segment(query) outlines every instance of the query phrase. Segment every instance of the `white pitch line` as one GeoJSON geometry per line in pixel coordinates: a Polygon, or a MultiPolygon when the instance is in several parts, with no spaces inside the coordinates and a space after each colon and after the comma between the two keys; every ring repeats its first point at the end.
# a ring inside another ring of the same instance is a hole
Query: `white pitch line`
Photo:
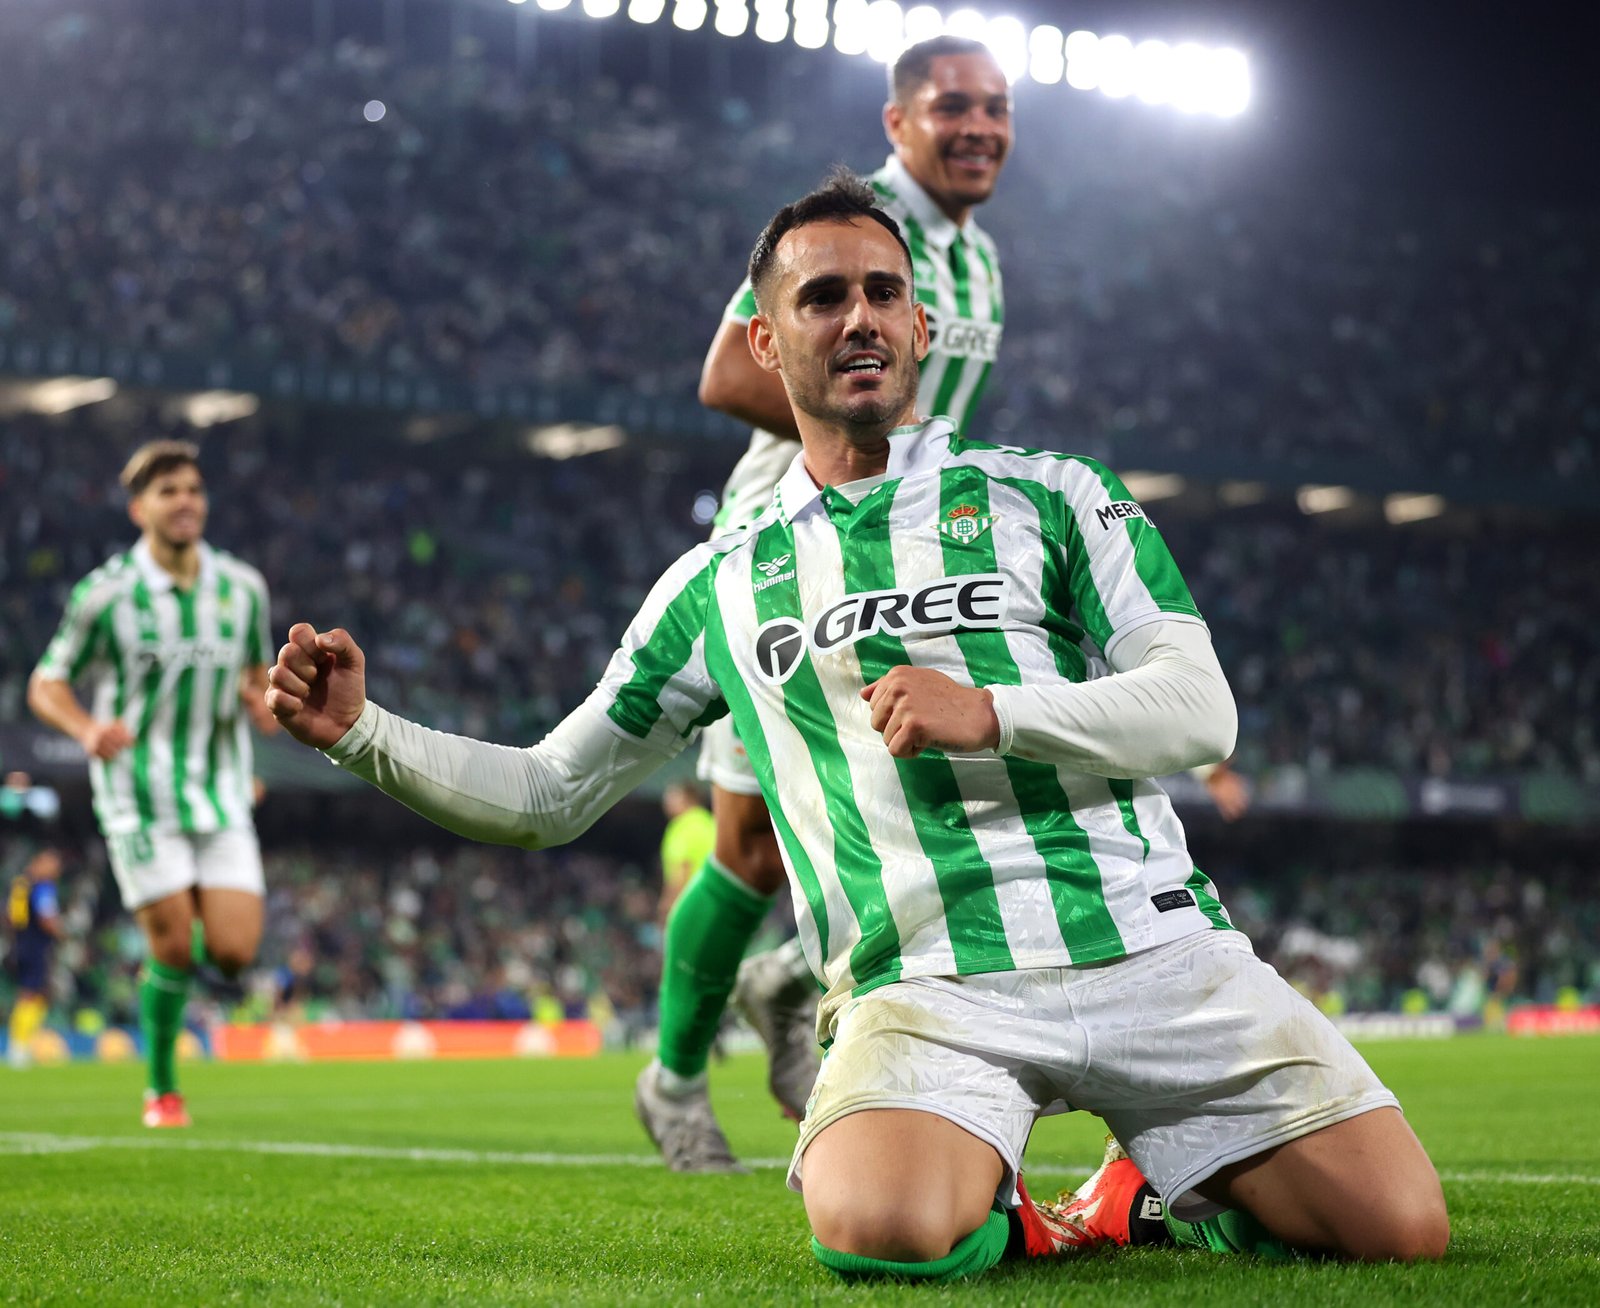
{"type": "MultiPolygon", "coordinates": [[[[102,1137],[0,1131],[0,1154],[18,1155],[76,1152],[98,1149],[144,1149],[247,1153],[265,1155],[348,1158],[427,1163],[452,1163],[563,1167],[602,1167],[615,1166],[658,1168],[663,1165],[659,1156],[643,1154],[582,1154],[385,1146],[315,1142],[217,1140],[169,1134],[102,1137]]],[[[1600,1186],[1600,1175],[1504,1172],[1482,1169],[1440,1172],[1442,1181],[1463,1184],[1487,1184],[1600,1186]]],[[[1086,1177],[1098,1164],[1085,1163],[1077,1167],[1041,1164],[1026,1168],[1029,1175],[1086,1177]]],[[[759,1158],[741,1160],[751,1168],[766,1170],[786,1169],[789,1159],[759,1158]]]]}

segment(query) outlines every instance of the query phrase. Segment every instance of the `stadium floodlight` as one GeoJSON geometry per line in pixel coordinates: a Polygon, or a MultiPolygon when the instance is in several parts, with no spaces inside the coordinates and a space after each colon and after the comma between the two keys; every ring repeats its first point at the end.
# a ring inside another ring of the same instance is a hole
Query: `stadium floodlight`
{"type": "Polygon", "coordinates": [[[385,105],[381,100],[373,99],[365,103],[362,110],[363,118],[370,123],[377,123],[385,117],[387,110],[385,105]]]}
{"type": "Polygon", "coordinates": [[[943,16],[939,9],[930,5],[915,5],[907,11],[905,17],[905,38],[908,45],[915,44],[941,34],[945,30],[943,16]]]}
{"type": "Polygon", "coordinates": [[[620,11],[620,0],[582,0],[582,6],[584,13],[590,17],[598,19],[612,17],[620,11]]]}
{"type": "Polygon", "coordinates": [[[1212,54],[1210,108],[1217,116],[1232,117],[1241,113],[1249,106],[1252,90],[1248,62],[1242,52],[1228,47],[1216,51],[1212,54]]]}
{"type": "Polygon", "coordinates": [[[793,38],[796,44],[807,49],[821,49],[827,44],[829,32],[828,19],[828,0],[794,0],[793,10],[794,22],[793,38]]]}
{"type": "Polygon", "coordinates": [[[1218,499],[1226,507],[1246,507],[1263,502],[1270,492],[1267,484],[1257,481],[1227,480],[1222,482],[1218,488],[1218,499]]]}
{"type": "Polygon", "coordinates": [[[638,23],[645,24],[653,23],[659,20],[665,11],[666,0],[630,0],[627,12],[629,18],[638,23]]]}
{"type": "Polygon", "coordinates": [[[1063,78],[1066,68],[1063,32],[1051,25],[1041,25],[1033,29],[1029,37],[1029,73],[1033,80],[1042,84],[1058,84],[1063,78]]]}
{"type": "Polygon", "coordinates": [[[1134,46],[1129,38],[1119,35],[1111,35],[1100,38],[1097,49],[1099,64],[1099,89],[1103,95],[1116,99],[1125,98],[1133,93],[1135,85],[1134,46]]]}
{"type": "Polygon", "coordinates": [[[1356,493],[1349,487],[1334,485],[1303,485],[1296,491],[1296,503],[1303,514],[1311,515],[1336,511],[1351,507],[1356,501],[1356,493]]]}
{"type": "Polygon", "coordinates": [[[961,9],[951,14],[945,24],[944,31],[952,35],[979,41],[984,41],[989,23],[977,10],[961,9]]]}
{"type": "Polygon", "coordinates": [[[1145,502],[1173,498],[1182,494],[1187,486],[1185,479],[1178,474],[1139,471],[1123,474],[1122,480],[1131,495],[1138,501],[1145,502]]]}
{"type": "Polygon", "coordinates": [[[674,26],[686,31],[698,30],[704,23],[708,15],[708,8],[706,0],[676,0],[672,19],[674,26]]]}
{"type": "Polygon", "coordinates": [[[1077,30],[1067,36],[1063,45],[1066,61],[1065,81],[1074,89],[1090,91],[1099,86],[1100,70],[1099,36],[1086,30],[1077,30]]]}
{"type": "Polygon", "coordinates": [[[569,8],[573,0],[536,0],[540,8],[547,11],[557,11],[569,8]]]}
{"type": "Polygon", "coordinates": [[[731,38],[743,35],[749,26],[749,11],[745,0],[716,0],[717,9],[714,27],[720,34],[731,38]]]}
{"type": "Polygon", "coordinates": [[[20,387],[17,393],[21,408],[25,411],[43,415],[59,415],[84,406],[109,400],[117,394],[119,384],[110,377],[94,378],[75,376],[61,376],[20,387]]]}
{"type": "Polygon", "coordinates": [[[1192,114],[1207,111],[1210,91],[1211,51],[1193,42],[1184,42],[1173,50],[1169,72],[1171,87],[1169,102],[1181,112],[1192,114]]]}
{"type": "Polygon", "coordinates": [[[620,447],[627,442],[627,432],[618,425],[571,423],[558,423],[528,429],[524,436],[524,446],[533,455],[553,459],[564,459],[586,455],[620,447]]]}
{"type": "Polygon", "coordinates": [[[789,29],[789,20],[787,0],[755,0],[756,19],[755,33],[759,39],[772,43],[782,42],[787,36],[789,29]]]}
{"type": "Polygon", "coordinates": [[[509,3],[516,5],[521,5],[526,3],[526,0],[509,0],[509,3]]]}
{"type": "Polygon", "coordinates": [[[848,55],[858,55],[866,53],[868,42],[868,0],[836,0],[833,13],[834,31],[834,46],[841,53],[848,55]]]}
{"type": "Polygon", "coordinates": [[[866,24],[867,55],[882,64],[892,63],[905,47],[903,10],[897,0],[872,0],[867,9],[866,24]]]}
{"type": "Polygon", "coordinates": [[[991,19],[987,24],[983,39],[993,53],[1009,83],[1014,83],[1024,76],[1028,68],[1029,58],[1027,31],[1020,20],[1006,15],[991,19]]]}
{"type": "Polygon", "coordinates": [[[1386,496],[1383,503],[1384,516],[1391,525],[1398,525],[1428,519],[1442,515],[1449,506],[1442,496],[1435,494],[1419,494],[1397,493],[1386,496]]]}
{"type": "Polygon", "coordinates": [[[252,393],[223,390],[211,390],[192,393],[179,398],[178,411],[189,426],[196,428],[207,428],[251,416],[260,409],[260,397],[252,393]]]}
{"type": "Polygon", "coordinates": [[[1133,59],[1135,95],[1146,104],[1156,105],[1164,103],[1172,96],[1173,49],[1163,40],[1144,40],[1135,47],[1133,59]]]}

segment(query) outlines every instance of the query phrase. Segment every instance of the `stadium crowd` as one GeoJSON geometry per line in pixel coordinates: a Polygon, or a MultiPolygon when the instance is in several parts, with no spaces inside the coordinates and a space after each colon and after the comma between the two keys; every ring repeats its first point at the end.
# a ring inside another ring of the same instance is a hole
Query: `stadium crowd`
{"type": "MultiPolygon", "coordinates": [[[[267,842],[268,923],[259,964],[244,980],[244,993],[219,989],[209,1000],[210,1017],[323,1019],[591,1019],[623,1044],[652,1026],[660,966],[656,868],[583,849],[532,853],[468,844],[381,851],[336,841],[286,847],[267,842]]],[[[1297,853],[1286,866],[1267,870],[1246,860],[1210,868],[1236,922],[1284,975],[1335,1012],[1433,1011],[1470,1018],[1520,1002],[1600,1002],[1600,905],[1583,870],[1570,862],[1526,866],[1490,859],[1422,863],[1370,854],[1348,859],[1339,854],[1297,853]]],[[[137,1012],[136,970],[144,952],[136,928],[119,912],[100,841],[69,848],[62,898],[67,937],[56,958],[53,997],[60,1017],[87,1010],[114,1024],[132,1024],[137,1012]]],[[[23,855],[24,841],[0,838],[4,869],[23,855]]]]}
{"type": "MultiPolygon", "coordinates": [[[[663,567],[703,535],[690,510],[698,494],[718,484],[735,451],[725,447],[633,446],[560,462],[466,438],[421,446],[257,419],[214,430],[202,453],[213,501],[210,539],[263,568],[273,594],[273,630],[302,619],[368,636],[373,698],[440,728],[517,744],[537,740],[593,687],[624,628],[663,567]]],[[[1586,617],[1597,552],[1576,530],[1481,529],[1469,534],[1417,527],[1340,527],[1267,506],[1200,518],[1169,515],[1153,507],[1211,629],[1242,712],[1238,766],[1251,775],[1294,764],[1317,776],[1332,768],[1383,767],[1405,775],[1460,778],[1558,772],[1590,785],[1600,780],[1600,643],[1586,617]]],[[[22,721],[25,678],[48,640],[71,583],[132,538],[115,474],[126,452],[128,426],[79,420],[14,419],[0,425],[0,493],[32,488],[0,525],[0,722],[22,721]]]]}
{"type": "MultiPolygon", "coordinates": [[[[804,191],[836,157],[873,167],[883,149],[870,111],[819,133],[737,97],[664,100],[649,84],[548,74],[525,78],[490,57],[411,63],[348,41],[317,49],[286,36],[165,22],[140,25],[90,6],[23,7],[0,16],[0,75],[13,91],[0,106],[0,135],[13,144],[16,166],[0,175],[0,332],[47,340],[56,333],[207,357],[358,364],[395,373],[547,387],[615,386],[635,395],[692,398],[701,358],[753,237],[777,199],[804,191]],[[46,91],[67,81],[95,91],[66,99],[46,91]]],[[[1356,458],[1401,480],[1424,474],[1594,478],[1600,451],[1600,301],[1594,297],[1600,214],[1366,193],[1342,184],[1308,184],[1231,135],[1071,98],[1047,107],[1029,86],[1012,169],[981,219],[997,238],[1010,288],[1006,345],[984,413],[990,433],[1012,442],[1112,453],[1116,444],[1289,463],[1356,458]]]]}

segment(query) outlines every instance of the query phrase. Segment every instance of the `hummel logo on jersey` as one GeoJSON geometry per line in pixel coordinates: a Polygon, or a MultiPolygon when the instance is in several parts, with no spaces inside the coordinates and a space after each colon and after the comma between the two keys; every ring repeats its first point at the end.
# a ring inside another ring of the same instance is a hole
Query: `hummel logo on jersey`
{"type": "Polygon", "coordinates": [[[1097,520],[1103,529],[1108,529],[1114,521],[1136,517],[1148,519],[1142,506],[1137,501],[1112,502],[1096,511],[1097,520]]]}
{"type": "Polygon", "coordinates": [[[795,579],[795,569],[791,567],[784,571],[780,571],[792,560],[792,554],[785,554],[771,561],[757,561],[756,568],[764,574],[764,579],[754,584],[752,588],[753,593],[759,593],[775,585],[795,579]]]}
{"type": "Polygon", "coordinates": [[[968,544],[980,538],[997,520],[999,515],[980,515],[978,507],[968,504],[960,504],[951,509],[946,519],[935,524],[938,533],[962,544],[968,544]]]}
{"type": "Polygon", "coordinates": [[[755,657],[759,672],[770,684],[781,685],[795,673],[807,648],[817,655],[831,654],[879,632],[895,634],[937,634],[965,628],[993,629],[1004,621],[1008,611],[1010,581],[1002,574],[978,574],[939,579],[912,590],[883,590],[851,594],[825,609],[808,627],[795,617],[777,617],[763,624],[756,634],[755,657]]]}

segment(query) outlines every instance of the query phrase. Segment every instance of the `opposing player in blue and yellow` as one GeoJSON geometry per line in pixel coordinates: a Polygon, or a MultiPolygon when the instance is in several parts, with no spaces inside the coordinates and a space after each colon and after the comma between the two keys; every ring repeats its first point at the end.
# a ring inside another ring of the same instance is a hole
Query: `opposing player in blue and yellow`
{"type": "Polygon", "coordinates": [[[63,935],[56,886],[62,867],[61,855],[54,849],[47,847],[35,853],[22,872],[13,878],[8,895],[7,919],[14,936],[12,956],[18,990],[9,1025],[8,1057],[14,1066],[26,1066],[30,1043],[49,1015],[48,982],[53,945],[63,935]]]}

